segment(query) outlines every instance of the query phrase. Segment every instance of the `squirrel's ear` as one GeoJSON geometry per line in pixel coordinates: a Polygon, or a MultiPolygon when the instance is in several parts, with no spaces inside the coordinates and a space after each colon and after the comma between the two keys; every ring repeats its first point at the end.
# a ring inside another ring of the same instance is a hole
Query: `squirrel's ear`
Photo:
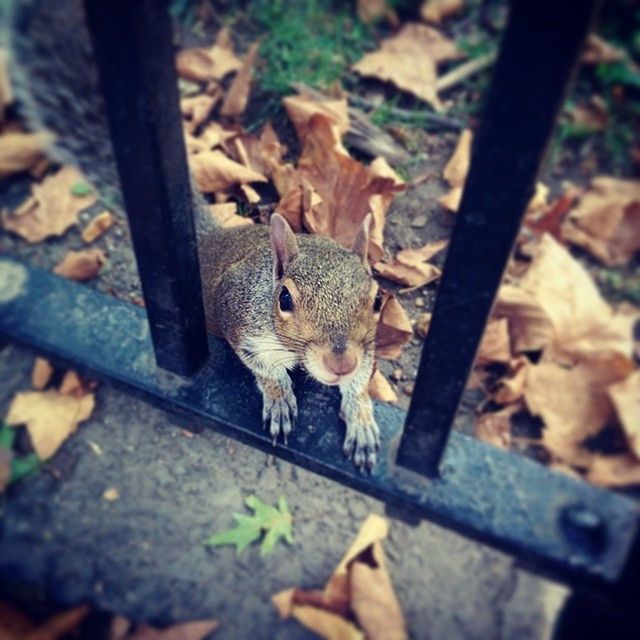
{"type": "Polygon", "coordinates": [[[298,255],[299,251],[298,245],[296,237],[288,223],[280,214],[274,213],[271,218],[270,222],[271,234],[271,240],[273,252],[274,277],[278,279],[282,278],[288,265],[298,255]]]}
{"type": "Polygon", "coordinates": [[[372,215],[370,212],[364,219],[361,224],[351,248],[352,252],[359,256],[367,270],[370,271],[370,266],[368,260],[368,253],[370,230],[372,222],[372,215]]]}

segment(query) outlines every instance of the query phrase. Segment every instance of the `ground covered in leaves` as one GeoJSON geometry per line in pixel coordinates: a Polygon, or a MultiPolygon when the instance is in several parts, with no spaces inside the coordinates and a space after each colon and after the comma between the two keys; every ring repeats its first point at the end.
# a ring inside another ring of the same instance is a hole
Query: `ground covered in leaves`
{"type": "MultiPolygon", "coordinates": [[[[211,214],[227,225],[264,223],[276,209],[299,231],[328,235],[348,245],[365,214],[375,218],[369,260],[387,293],[378,338],[379,367],[370,389],[374,397],[407,407],[446,251],[469,165],[469,153],[506,12],[503,4],[438,0],[411,7],[408,3],[359,2],[357,7],[317,0],[308,2],[253,2],[246,9],[232,3],[172,2],[179,50],[176,57],[188,158],[197,186],[211,202],[211,214]]],[[[495,445],[522,452],[558,469],[603,486],[632,487],[640,485],[640,379],[637,346],[640,299],[640,202],[638,128],[640,18],[626,1],[610,2],[583,54],[574,89],[565,107],[483,343],[455,425],[495,445]]],[[[134,303],[142,304],[125,218],[72,168],[51,166],[43,154],[46,136],[22,131],[8,84],[0,83],[3,116],[0,144],[0,197],[3,209],[0,249],[134,303]]],[[[51,458],[76,429],[89,429],[100,414],[101,390],[74,373],[57,371],[40,359],[34,363],[29,385],[19,375],[1,407],[8,426],[1,431],[0,482],[4,487],[51,458]]],[[[117,505],[120,495],[115,483],[96,498],[117,505]]],[[[18,358],[24,375],[25,361],[5,348],[3,368],[18,358]]]]}

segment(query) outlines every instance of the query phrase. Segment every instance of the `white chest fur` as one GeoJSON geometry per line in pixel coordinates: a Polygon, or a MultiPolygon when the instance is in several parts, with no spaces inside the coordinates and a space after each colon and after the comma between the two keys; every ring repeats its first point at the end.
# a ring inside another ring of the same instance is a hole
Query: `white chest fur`
{"type": "Polygon", "coordinates": [[[291,369],[299,363],[299,359],[295,352],[291,351],[285,347],[276,335],[267,333],[247,337],[242,341],[239,351],[240,358],[255,372],[271,377],[280,373],[285,369],[291,369]]]}

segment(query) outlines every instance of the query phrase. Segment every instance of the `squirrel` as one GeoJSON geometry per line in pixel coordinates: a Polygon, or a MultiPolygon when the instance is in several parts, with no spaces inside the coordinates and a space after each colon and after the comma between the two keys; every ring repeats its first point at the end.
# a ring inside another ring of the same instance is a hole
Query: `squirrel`
{"type": "MultiPolygon", "coordinates": [[[[263,399],[262,419],[275,444],[281,434],[285,441],[297,417],[297,405],[288,371],[300,365],[321,384],[338,386],[341,394],[341,415],[347,427],[342,451],[361,469],[374,467],[380,438],[367,388],[374,368],[375,334],[383,300],[368,264],[367,254],[371,214],[366,217],[350,250],[326,237],[295,234],[282,216],[274,212],[270,224],[223,228],[214,223],[203,197],[192,187],[207,326],[209,332],[225,339],[254,376],[263,399]]],[[[9,40],[12,85],[22,114],[30,127],[47,129],[56,136],[49,154],[58,162],[76,165],[99,192],[123,209],[119,181],[82,2],[75,0],[44,2],[16,0],[11,10],[9,40]]]]}

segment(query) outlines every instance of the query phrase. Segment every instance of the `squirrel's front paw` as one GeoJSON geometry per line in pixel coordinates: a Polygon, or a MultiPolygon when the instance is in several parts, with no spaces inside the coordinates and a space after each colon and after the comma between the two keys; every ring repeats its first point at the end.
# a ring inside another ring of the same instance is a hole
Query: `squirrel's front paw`
{"type": "Polygon", "coordinates": [[[375,420],[371,411],[364,411],[346,420],[346,435],[343,447],[343,451],[346,456],[353,459],[355,465],[361,469],[367,468],[372,469],[376,463],[376,454],[380,445],[380,435],[379,428],[375,420]]]}
{"type": "Polygon", "coordinates": [[[291,430],[298,413],[296,398],[291,388],[280,387],[270,392],[263,390],[263,412],[262,417],[265,428],[268,428],[274,444],[281,432],[283,434],[284,442],[287,443],[287,437],[291,430]]]}

